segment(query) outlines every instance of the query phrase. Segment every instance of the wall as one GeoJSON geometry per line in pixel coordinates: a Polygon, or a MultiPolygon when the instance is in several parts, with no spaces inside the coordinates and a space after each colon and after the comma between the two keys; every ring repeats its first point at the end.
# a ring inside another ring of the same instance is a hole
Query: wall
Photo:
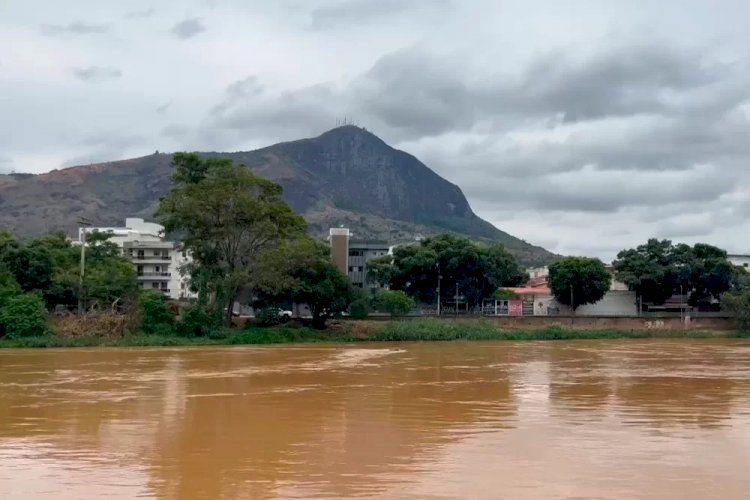
{"type": "Polygon", "coordinates": [[[508,330],[539,329],[554,326],[559,326],[564,328],[582,330],[608,330],[631,331],[664,330],[679,330],[683,329],[699,331],[706,330],[716,330],[720,331],[735,330],[735,325],[731,318],[712,317],[708,318],[691,318],[683,323],[680,318],[617,317],[569,316],[535,316],[513,317],[490,316],[485,318],[499,328],[508,330]]]}
{"type": "Polygon", "coordinates": [[[578,308],[575,315],[594,316],[637,316],[638,314],[635,292],[627,291],[608,291],[601,300],[594,304],[585,305],[578,308]]]}

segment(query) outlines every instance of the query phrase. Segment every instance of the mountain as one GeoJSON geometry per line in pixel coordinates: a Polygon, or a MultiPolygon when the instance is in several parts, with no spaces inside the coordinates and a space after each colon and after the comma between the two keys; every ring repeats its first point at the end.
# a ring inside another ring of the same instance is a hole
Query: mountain
{"type": "MultiPolygon", "coordinates": [[[[344,225],[351,229],[356,239],[377,239],[395,242],[413,241],[415,237],[445,232],[453,232],[481,240],[501,242],[525,264],[547,263],[554,258],[553,254],[503,232],[474,214],[460,188],[442,178],[413,156],[393,148],[368,131],[349,125],[331,130],[315,138],[282,143],[254,151],[229,153],[207,152],[206,156],[228,158],[248,166],[254,172],[283,186],[285,199],[296,212],[305,216],[313,233],[320,236],[326,235],[329,228],[344,225]]],[[[38,175],[20,174],[0,175],[0,228],[6,228],[21,237],[31,237],[60,229],[74,235],[77,218],[83,216],[102,226],[122,224],[127,216],[152,217],[160,199],[170,188],[171,154],[155,154],[139,158],[67,168],[38,175]]]]}

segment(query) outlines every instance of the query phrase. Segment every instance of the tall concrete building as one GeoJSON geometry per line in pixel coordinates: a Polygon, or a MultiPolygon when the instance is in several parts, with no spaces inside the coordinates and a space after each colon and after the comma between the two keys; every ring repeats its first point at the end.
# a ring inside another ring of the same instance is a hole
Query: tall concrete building
{"type": "Polygon", "coordinates": [[[143,289],[153,289],[161,292],[171,299],[187,299],[195,295],[189,290],[187,276],[183,276],[180,269],[191,261],[190,257],[180,250],[177,244],[164,238],[164,227],[158,224],[147,222],[139,218],[126,218],[125,227],[97,227],[79,228],[79,244],[83,241],[84,231],[89,234],[95,231],[111,234],[110,241],[118,245],[122,250],[123,255],[132,262],[136,270],[139,287],[143,289]]]}
{"type": "Polygon", "coordinates": [[[371,289],[380,286],[368,280],[368,272],[367,263],[374,258],[382,257],[390,253],[390,248],[387,242],[377,241],[359,241],[352,239],[352,235],[348,228],[331,228],[329,237],[332,259],[339,270],[348,276],[350,281],[355,287],[371,289]]]}

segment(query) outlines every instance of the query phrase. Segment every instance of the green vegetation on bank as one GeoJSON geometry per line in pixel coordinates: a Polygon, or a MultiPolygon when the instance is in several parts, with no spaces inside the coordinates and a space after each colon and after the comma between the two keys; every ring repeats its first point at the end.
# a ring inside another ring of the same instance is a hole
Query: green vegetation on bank
{"type": "Polygon", "coordinates": [[[242,330],[219,329],[206,336],[167,335],[148,333],[132,334],[119,337],[62,337],[51,334],[29,337],[0,339],[0,348],[122,347],[205,346],[259,345],[305,343],[400,342],[439,341],[493,341],[572,340],[672,338],[736,338],[744,335],[734,332],[723,332],[676,330],[623,331],[619,330],[577,330],[551,327],[535,330],[500,330],[485,321],[459,321],[414,320],[410,321],[394,321],[372,324],[366,332],[356,332],[356,322],[343,323],[338,328],[324,331],[292,324],[269,327],[252,326],[242,330]]]}

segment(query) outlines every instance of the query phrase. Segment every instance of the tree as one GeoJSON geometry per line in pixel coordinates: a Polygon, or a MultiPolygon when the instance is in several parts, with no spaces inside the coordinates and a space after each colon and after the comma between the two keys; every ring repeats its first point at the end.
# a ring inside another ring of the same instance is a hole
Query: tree
{"type": "Polygon", "coordinates": [[[44,293],[49,287],[51,283],[54,263],[51,255],[47,248],[32,245],[9,248],[4,252],[3,258],[3,262],[7,270],[11,272],[20,286],[25,292],[38,291],[44,293]]]}
{"type": "Polygon", "coordinates": [[[342,274],[331,260],[329,247],[306,236],[282,245],[274,252],[266,254],[260,261],[258,270],[259,282],[256,305],[266,307],[289,301],[307,305],[310,310],[315,328],[324,328],[327,319],[347,310],[352,301],[357,297],[346,275],[342,274]]]}
{"type": "Polygon", "coordinates": [[[42,252],[49,256],[52,263],[51,278],[47,287],[42,291],[45,301],[50,308],[59,305],[72,306],[77,304],[79,297],[84,297],[86,304],[97,304],[101,307],[108,307],[115,303],[129,306],[136,302],[138,291],[136,273],[131,263],[125,258],[121,256],[119,247],[110,241],[111,233],[92,232],[87,237],[85,272],[82,290],[80,280],[80,247],[73,247],[69,240],[62,234],[55,234],[36,239],[29,243],[28,248],[35,251],[42,252]]]}
{"type": "Polygon", "coordinates": [[[295,274],[301,284],[293,290],[292,297],[294,301],[308,306],[313,318],[313,327],[324,329],[326,319],[347,310],[352,299],[353,290],[347,276],[343,275],[332,262],[321,259],[309,267],[297,270],[295,274]]]}
{"type": "Polygon", "coordinates": [[[691,247],[685,244],[673,245],[671,241],[651,239],[636,248],[620,251],[614,265],[618,279],[629,286],[645,303],[662,304],[673,295],[680,292],[690,294],[689,301],[693,306],[703,300],[717,298],[731,287],[734,275],[733,266],[728,262],[726,251],[713,246],[699,243],[691,247]]]}
{"type": "Polygon", "coordinates": [[[641,245],[634,249],[624,250],[618,253],[614,266],[618,279],[624,283],[640,297],[642,301],[661,304],[674,294],[674,285],[670,271],[670,267],[672,260],[672,245],[670,240],[663,240],[649,239],[645,245],[641,245]]]}
{"type": "Polygon", "coordinates": [[[443,297],[454,295],[456,288],[472,308],[491,296],[499,286],[514,286],[524,281],[526,277],[511,254],[501,245],[483,246],[462,237],[451,235],[440,235],[428,239],[417,245],[397,247],[392,255],[369,262],[370,275],[379,283],[389,285],[392,290],[400,290],[422,303],[434,303],[437,299],[439,281],[443,297]]]}
{"type": "Polygon", "coordinates": [[[373,258],[367,261],[368,280],[382,286],[389,285],[393,279],[394,269],[394,260],[392,255],[385,255],[385,256],[373,258]]]}
{"type": "Polygon", "coordinates": [[[203,158],[193,153],[178,153],[173,156],[173,187],[170,193],[161,200],[157,214],[167,231],[181,235],[185,249],[190,251],[195,261],[194,274],[200,278],[198,284],[200,300],[224,312],[226,326],[230,325],[233,305],[243,289],[255,290],[259,280],[257,270],[264,253],[272,251],[285,240],[298,237],[304,233],[306,226],[303,219],[295,214],[281,198],[282,190],[280,186],[253,174],[245,166],[232,164],[231,160],[216,158],[203,158]]]}
{"type": "Polygon", "coordinates": [[[21,294],[23,292],[13,276],[8,272],[0,269],[0,309],[11,298],[21,294]]]}
{"type": "Polygon", "coordinates": [[[402,291],[385,290],[380,292],[375,296],[374,301],[377,309],[384,312],[388,312],[392,318],[399,316],[403,316],[409,313],[415,306],[415,301],[402,291]]]}
{"type": "Polygon", "coordinates": [[[570,307],[574,311],[582,305],[594,303],[602,299],[611,286],[611,277],[602,262],[598,259],[582,257],[569,257],[556,262],[549,266],[549,282],[550,288],[557,301],[570,307]]]}

